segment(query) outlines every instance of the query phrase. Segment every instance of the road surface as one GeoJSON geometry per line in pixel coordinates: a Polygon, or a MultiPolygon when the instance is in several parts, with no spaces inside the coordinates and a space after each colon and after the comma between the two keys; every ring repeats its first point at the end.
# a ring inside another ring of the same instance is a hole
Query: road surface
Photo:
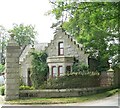
{"type": "Polygon", "coordinates": [[[104,99],[93,101],[81,103],[76,103],[62,104],[57,104],[43,105],[32,105],[34,106],[28,105],[16,105],[18,106],[14,105],[7,105],[1,104],[0,106],[4,106],[1,108],[120,108],[120,95],[119,97],[116,93],[116,95],[109,97],[108,97],[104,99]]]}

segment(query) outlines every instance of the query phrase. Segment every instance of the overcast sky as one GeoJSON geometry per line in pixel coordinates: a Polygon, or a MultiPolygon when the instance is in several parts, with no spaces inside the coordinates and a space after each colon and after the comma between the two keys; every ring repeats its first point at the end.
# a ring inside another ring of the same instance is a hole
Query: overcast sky
{"type": "Polygon", "coordinates": [[[12,27],[13,23],[19,24],[22,23],[26,25],[29,24],[35,25],[36,29],[36,31],[40,34],[36,37],[37,41],[42,42],[50,42],[51,39],[53,39],[53,31],[50,27],[52,23],[54,20],[53,16],[46,16],[44,15],[47,11],[51,9],[51,5],[49,4],[49,0],[0,0],[0,25],[3,25],[6,29],[10,29],[12,27]]]}

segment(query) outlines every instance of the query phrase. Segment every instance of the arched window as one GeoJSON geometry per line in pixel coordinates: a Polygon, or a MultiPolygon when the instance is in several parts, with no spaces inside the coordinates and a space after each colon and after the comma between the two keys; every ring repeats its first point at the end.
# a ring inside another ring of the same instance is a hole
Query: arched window
{"type": "Polygon", "coordinates": [[[64,55],[64,46],[63,42],[59,42],[58,45],[58,55],[64,55]]]}

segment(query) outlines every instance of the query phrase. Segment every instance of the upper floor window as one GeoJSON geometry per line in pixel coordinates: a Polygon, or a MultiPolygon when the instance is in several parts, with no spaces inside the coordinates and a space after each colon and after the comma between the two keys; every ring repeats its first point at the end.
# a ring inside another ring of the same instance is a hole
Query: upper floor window
{"type": "Polygon", "coordinates": [[[59,42],[58,45],[58,55],[64,55],[64,46],[63,42],[59,42]]]}

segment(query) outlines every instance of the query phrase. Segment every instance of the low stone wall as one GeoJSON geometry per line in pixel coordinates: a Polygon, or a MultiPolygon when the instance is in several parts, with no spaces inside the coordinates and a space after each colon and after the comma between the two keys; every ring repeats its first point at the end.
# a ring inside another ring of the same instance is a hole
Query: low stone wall
{"type": "Polygon", "coordinates": [[[111,89],[110,87],[101,87],[103,88],[99,87],[95,87],[97,88],[89,88],[75,89],[53,89],[49,90],[51,89],[47,90],[20,90],[20,97],[38,97],[43,98],[58,97],[76,97],[80,96],[93,94],[98,93],[111,89]]]}
{"type": "Polygon", "coordinates": [[[116,68],[118,69],[115,69],[114,80],[115,86],[120,88],[120,76],[119,78],[120,74],[120,68],[116,68]]]}

